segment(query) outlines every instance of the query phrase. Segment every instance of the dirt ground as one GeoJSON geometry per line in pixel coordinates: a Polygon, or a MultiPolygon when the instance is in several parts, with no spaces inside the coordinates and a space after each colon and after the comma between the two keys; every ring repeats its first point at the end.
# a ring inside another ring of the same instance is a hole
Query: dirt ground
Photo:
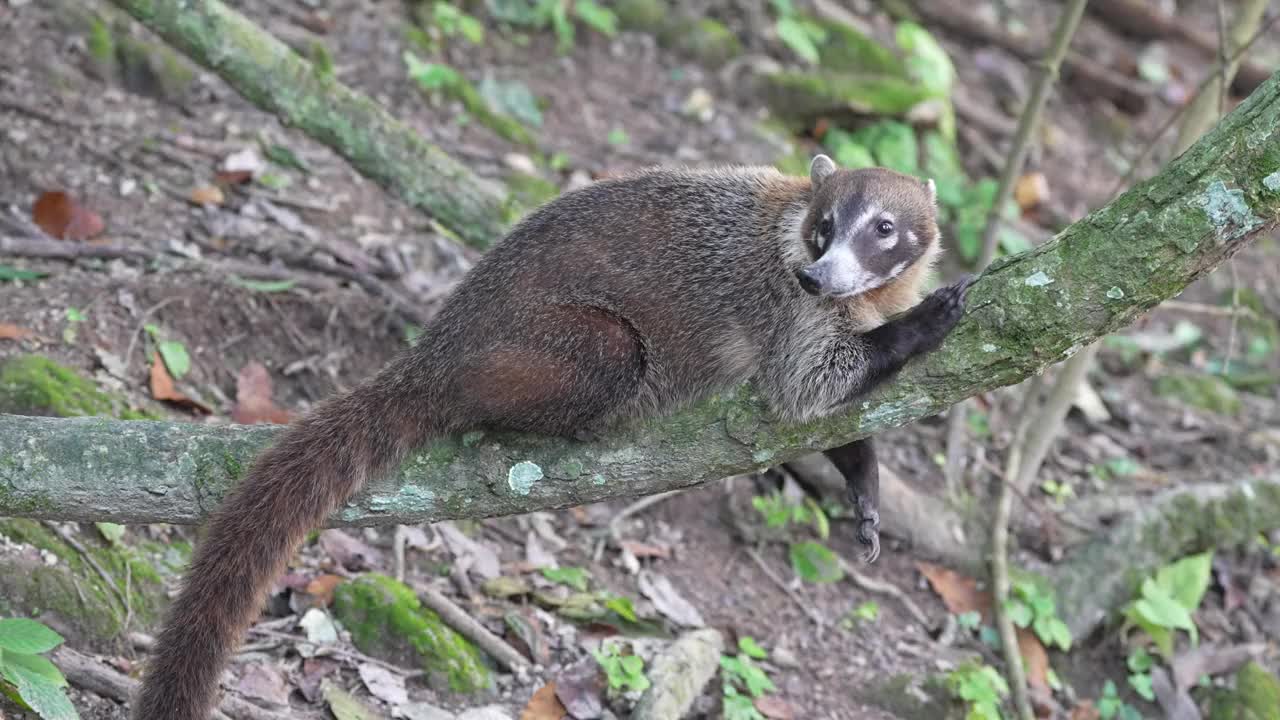
{"type": "MultiPolygon", "coordinates": [[[[128,362],[127,379],[110,384],[143,407],[160,408],[149,397],[141,327],[152,322],[185,344],[193,363],[184,386],[200,393],[216,410],[208,419],[165,408],[165,414],[195,422],[228,422],[239,370],[255,360],[269,368],[278,405],[295,413],[355,383],[406,345],[405,323],[383,300],[324,267],[359,264],[428,311],[475,259],[324,147],[253,107],[214,76],[201,72],[178,98],[100,78],[82,30],[57,3],[0,1],[0,235],[18,235],[40,192],[63,188],[102,215],[108,242],[147,250],[154,259],[0,257],[1,263],[50,273],[40,281],[0,282],[0,320],[32,329],[36,339],[0,342],[0,356],[32,350],[102,378],[100,350],[128,362]],[[311,171],[289,171],[287,188],[236,188],[221,206],[196,207],[185,196],[210,179],[218,162],[261,137],[288,147],[311,171]],[[235,261],[303,280],[289,292],[259,293],[234,282],[235,261]],[[85,321],[69,323],[67,308],[79,309],[85,321]]],[[[672,547],[670,557],[643,559],[729,638],[750,634],[774,654],[767,667],[795,718],[909,718],[909,703],[885,702],[875,690],[899,674],[919,678],[956,666],[965,650],[941,645],[897,600],[843,583],[820,585],[793,582],[785,545],[767,544],[759,555],[795,596],[783,591],[752,558],[733,526],[760,486],[751,477],[690,490],[637,513],[620,526],[623,539],[672,547]],[[869,599],[882,610],[876,622],[846,630],[839,619],[869,599]]],[[[655,163],[774,163],[797,140],[759,130],[764,109],[729,73],[706,69],[637,32],[610,38],[582,29],[571,53],[560,57],[549,33],[534,33],[522,47],[492,27],[483,46],[451,48],[448,59],[467,76],[519,80],[545,102],[538,140],[545,152],[565,154],[559,185],[655,163]],[[680,111],[697,88],[711,93],[715,115],[705,123],[680,111]],[[626,130],[626,144],[607,140],[614,129],[626,130]]],[[[1143,471],[1117,481],[1133,496],[1192,482],[1227,482],[1280,470],[1280,391],[1274,382],[1240,394],[1242,410],[1230,416],[1187,406],[1153,391],[1155,379],[1174,370],[1199,370],[1252,337],[1221,308],[1232,287],[1246,288],[1265,314],[1280,318],[1280,266],[1275,238],[1263,238],[1225,268],[1189,288],[1174,306],[1156,310],[1122,335],[1156,343],[1187,322],[1202,334],[1194,349],[1130,364],[1119,346],[1108,345],[1090,380],[1111,416],[1100,423],[1073,412],[1042,476],[1073,484],[1081,503],[1101,492],[1090,481],[1090,468],[1118,454],[1138,461],[1143,471]]],[[[525,152],[476,122],[459,123],[456,103],[434,103],[405,77],[405,5],[384,0],[244,0],[233,5],[280,38],[313,37],[297,20],[318,4],[334,20],[324,38],[340,80],[385,104],[393,114],[488,178],[500,180],[525,152]]],[[[1078,82],[1068,84],[1048,103],[1048,130],[1031,166],[1049,177],[1053,215],[1071,220],[1106,201],[1121,172],[1116,158],[1141,146],[1172,109],[1159,98],[1140,116],[1122,112],[1078,82]]],[[[631,504],[621,501],[542,516],[566,543],[554,553],[561,566],[585,566],[603,587],[637,598],[637,581],[613,546],[596,555],[610,516],[631,504]]],[[[1205,619],[1221,642],[1279,641],[1280,573],[1258,550],[1223,557],[1229,567],[1255,569],[1248,608],[1227,611],[1220,593],[1210,592],[1205,619]],[[1260,635],[1252,636],[1237,615],[1251,612],[1260,635]]],[[[971,102],[1008,116],[1008,86],[1026,86],[1028,70],[1006,54],[940,31],[971,102]]],[[[935,418],[883,435],[881,462],[917,487],[941,493],[944,421],[935,418]]],[[[1078,697],[1097,697],[1106,677],[1123,684],[1123,655],[1110,633],[1053,662],[1078,697]]],[[[919,572],[911,547],[896,540],[887,517],[885,555],[862,573],[898,587],[935,621],[948,613],[919,572]]],[[[533,518],[504,518],[479,525],[478,534],[507,564],[525,560],[533,518]]],[[[532,692],[583,651],[568,642],[535,678],[505,678],[495,701],[516,717],[532,692]]],[[[1146,47],[1087,16],[1076,46],[1096,58],[1139,53],[1146,47]]],[[[739,1],[707,1],[707,12],[739,32],[749,53],[771,52],[757,13],[740,13],[739,1]]],[[[1012,426],[1012,395],[995,393],[984,454],[998,463],[1012,426]]],[[[1040,514],[1056,512],[1055,500],[1039,490],[1014,509],[1021,537],[1038,533],[1040,514]]],[[[1019,18],[1034,38],[1047,34],[1059,4],[1023,0],[1019,18]]],[[[76,690],[83,717],[124,718],[121,704],[76,690]]],[[[449,555],[441,550],[412,555],[411,576],[428,580],[449,555]]],[[[1196,81],[1207,63],[1171,44],[1168,64],[1196,81]]],[[[1209,31],[1215,26],[1211,2],[1186,2],[1179,17],[1209,31]]],[[[838,521],[829,545],[851,559],[858,551],[851,523],[838,521]]],[[[961,143],[966,166],[977,175],[997,172],[971,144],[961,143]]],[[[460,710],[462,701],[416,688],[417,696],[460,710]]],[[[715,684],[696,717],[717,717],[715,684]]],[[[1280,354],[1271,348],[1258,370],[1280,372],[1280,354]]],[[[1167,157],[1171,134],[1158,144],[1151,170],[1167,157]]],[[[389,548],[391,528],[362,538],[389,548]]],[[[300,718],[321,708],[294,695],[300,718]]],[[[854,2],[854,11],[875,18],[871,3],[854,2]]]]}

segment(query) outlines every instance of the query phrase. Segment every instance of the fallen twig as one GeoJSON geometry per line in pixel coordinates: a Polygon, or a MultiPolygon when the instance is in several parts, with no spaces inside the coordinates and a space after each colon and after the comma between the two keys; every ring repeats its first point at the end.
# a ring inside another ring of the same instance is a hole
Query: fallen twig
{"type": "Polygon", "coordinates": [[[928,617],[906,593],[896,586],[888,582],[867,576],[857,571],[843,558],[839,558],[839,562],[846,576],[858,587],[869,592],[886,595],[893,598],[903,605],[910,615],[927,630],[933,629],[933,624],[929,621],[928,617]]]}
{"type": "Polygon", "coordinates": [[[428,586],[415,583],[415,588],[424,605],[435,611],[452,628],[474,643],[506,669],[514,673],[522,673],[528,670],[531,664],[520,652],[487,629],[462,608],[437,590],[428,586]]]}
{"type": "Polygon", "coordinates": [[[798,593],[781,579],[768,565],[764,558],[753,548],[747,547],[745,551],[769,579],[776,585],[793,601],[810,620],[820,627],[824,626],[825,622],[821,615],[800,597],[798,593]]]}
{"type": "MultiPolygon", "coordinates": [[[[85,654],[63,645],[51,652],[51,659],[71,684],[80,688],[123,703],[130,702],[139,685],[139,681],[122,674],[85,654]]],[[[286,720],[299,717],[297,712],[280,713],[261,708],[247,701],[229,694],[224,694],[218,706],[222,713],[235,720],[286,720]]]]}

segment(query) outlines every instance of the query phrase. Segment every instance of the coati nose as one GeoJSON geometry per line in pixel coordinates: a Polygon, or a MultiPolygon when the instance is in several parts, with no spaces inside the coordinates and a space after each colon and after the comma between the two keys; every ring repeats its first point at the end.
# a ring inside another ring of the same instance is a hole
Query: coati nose
{"type": "Polygon", "coordinates": [[[817,295],[821,292],[819,284],[810,273],[807,268],[797,269],[795,273],[799,283],[806,292],[812,295],[817,295]]]}

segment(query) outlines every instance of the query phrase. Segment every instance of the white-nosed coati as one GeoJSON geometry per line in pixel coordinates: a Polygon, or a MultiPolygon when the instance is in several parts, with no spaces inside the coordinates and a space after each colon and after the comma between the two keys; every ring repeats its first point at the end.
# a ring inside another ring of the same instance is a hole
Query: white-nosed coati
{"type": "MultiPolygon", "coordinates": [[[[475,429],[515,431],[576,437],[628,419],[656,415],[750,380],[781,419],[802,420],[835,412],[899,370],[909,358],[936,348],[962,315],[967,280],[938,290],[917,305],[922,281],[939,248],[933,184],[883,169],[841,170],[821,154],[811,164],[809,179],[786,176],[770,168],[654,169],[604,181],[563,195],[530,214],[471,269],[412,348],[354,390],[318,406],[258,457],[243,480],[212,516],[149,660],[133,716],[139,720],[203,720],[211,710],[223,664],[261,608],[266,592],[308,531],[319,525],[372,477],[391,471],[412,450],[434,437],[475,429]]],[[[832,452],[854,488],[867,473],[868,441],[832,452]]]]}

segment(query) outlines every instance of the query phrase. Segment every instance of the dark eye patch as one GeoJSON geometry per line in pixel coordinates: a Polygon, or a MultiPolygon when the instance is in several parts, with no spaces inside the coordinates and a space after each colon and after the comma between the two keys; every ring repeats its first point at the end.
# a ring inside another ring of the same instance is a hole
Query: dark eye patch
{"type": "Polygon", "coordinates": [[[888,220],[881,220],[876,227],[877,234],[881,237],[887,237],[894,232],[894,223],[888,220]]]}

